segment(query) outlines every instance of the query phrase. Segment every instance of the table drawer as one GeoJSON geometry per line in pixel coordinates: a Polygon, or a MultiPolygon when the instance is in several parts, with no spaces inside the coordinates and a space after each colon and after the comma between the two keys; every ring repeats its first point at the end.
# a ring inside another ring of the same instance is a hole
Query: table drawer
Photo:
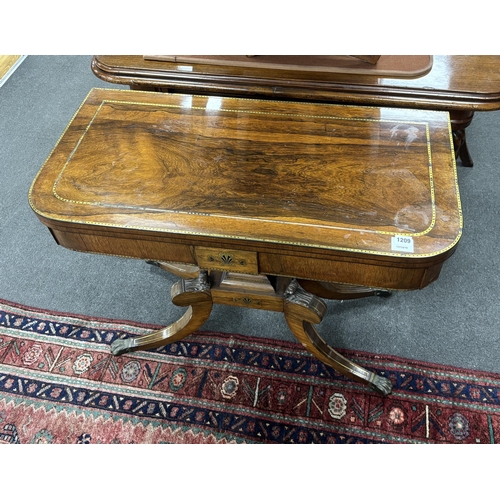
{"type": "Polygon", "coordinates": [[[219,248],[198,247],[195,248],[195,254],[198,266],[203,269],[210,269],[250,274],[258,274],[257,253],[253,252],[236,250],[227,250],[219,248]]]}

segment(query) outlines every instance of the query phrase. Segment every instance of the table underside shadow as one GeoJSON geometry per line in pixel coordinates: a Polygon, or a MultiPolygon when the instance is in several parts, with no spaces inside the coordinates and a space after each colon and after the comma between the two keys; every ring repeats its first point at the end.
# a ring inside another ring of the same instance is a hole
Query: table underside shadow
{"type": "Polygon", "coordinates": [[[161,262],[154,265],[183,278],[172,286],[171,293],[173,304],[189,308],[181,318],[167,327],[141,337],[115,340],[111,345],[111,350],[114,355],[121,355],[129,352],[157,348],[180,340],[198,330],[210,316],[213,304],[220,304],[282,312],[290,329],[299,342],[318,359],[342,374],[375,390],[384,396],[391,392],[392,385],[389,380],[374,373],[347,359],[326,343],[314,326],[321,322],[327,309],[323,299],[346,299],[377,295],[386,296],[390,293],[364,287],[300,280],[283,277],[241,274],[229,272],[200,270],[195,267],[161,262]]]}

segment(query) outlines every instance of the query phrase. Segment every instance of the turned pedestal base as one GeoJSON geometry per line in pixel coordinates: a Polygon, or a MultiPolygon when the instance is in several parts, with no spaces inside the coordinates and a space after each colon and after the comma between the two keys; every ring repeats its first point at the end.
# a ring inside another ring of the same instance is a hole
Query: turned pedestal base
{"type": "MultiPolygon", "coordinates": [[[[288,325],[293,334],[304,347],[317,358],[344,375],[368,386],[385,396],[391,392],[392,386],[390,381],[360,366],[344,357],[325,342],[314,326],[321,322],[326,311],[325,301],[301,287],[296,279],[281,277],[242,274],[225,272],[199,270],[196,277],[192,278],[195,268],[159,263],[159,267],[185,277],[173,285],[171,292],[172,302],[176,305],[189,307],[185,314],[170,326],[142,337],[116,340],[111,346],[112,354],[119,355],[132,351],[152,349],[178,341],[199,329],[210,316],[213,304],[219,304],[283,312],[288,325]]],[[[361,287],[344,286],[304,280],[303,285],[314,290],[324,298],[353,298],[379,294],[382,292],[361,287]]]]}

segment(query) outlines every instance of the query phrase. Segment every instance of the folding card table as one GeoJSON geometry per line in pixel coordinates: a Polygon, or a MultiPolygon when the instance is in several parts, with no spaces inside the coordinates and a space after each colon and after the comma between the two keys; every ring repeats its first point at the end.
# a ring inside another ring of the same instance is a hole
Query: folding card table
{"type": "Polygon", "coordinates": [[[152,261],[182,278],[172,289],[172,303],[189,308],[180,319],[168,327],[140,338],[116,340],[111,347],[113,354],[154,348],[179,340],[200,328],[210,315],[214,303],[282,312],[294,336],[315,356],[338,371],[387,395],[391,389],[391,381],[346,359],[325,342],[316,329],[326,311],[324,299],[356,298],[396,290],[421,289],[436,280],[446,259],[453,253],[463,228],[449,116],[447,112],[169,94],[124,90],[92,89],[33,182],[29,195],[30,205],[60,245],[70,249],[152,261]]]}

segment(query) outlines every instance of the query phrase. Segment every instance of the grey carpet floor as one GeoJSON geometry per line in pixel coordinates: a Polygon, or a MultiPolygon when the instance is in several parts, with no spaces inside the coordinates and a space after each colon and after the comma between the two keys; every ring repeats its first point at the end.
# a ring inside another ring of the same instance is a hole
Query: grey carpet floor
{"type": "MultiPolygon", "coordinates": [[[[0,90],[0,298],[40,308],[85,315],[166,325],[178,318],[182,311],[170,303],[170,286],[178,279],[141,261],[78,253],[57,246],[48,231],[38,220],[28,205],[27,194],[32,181],[80,104],[92,87],[112,87],[94,76],[90,68],[91,56],[28,56],[0,90]]],[[[389,299],[374,297],[349,301],[328,303],[328,313],[318,329],[333,346],[393,355],[472,369],[500,372],[499,322],[500,318],[500,112],[478,113],[467,132],[469,148],[476,164],[472,169],[459,166],[459,180],[464,216],[464,234],[456,252],[445,264],[438,280],[424,290],[396,293],[389,299]]],[[[281,314],[220,306],[216,307],[203,329],[295,341],[281,314]]]]}

